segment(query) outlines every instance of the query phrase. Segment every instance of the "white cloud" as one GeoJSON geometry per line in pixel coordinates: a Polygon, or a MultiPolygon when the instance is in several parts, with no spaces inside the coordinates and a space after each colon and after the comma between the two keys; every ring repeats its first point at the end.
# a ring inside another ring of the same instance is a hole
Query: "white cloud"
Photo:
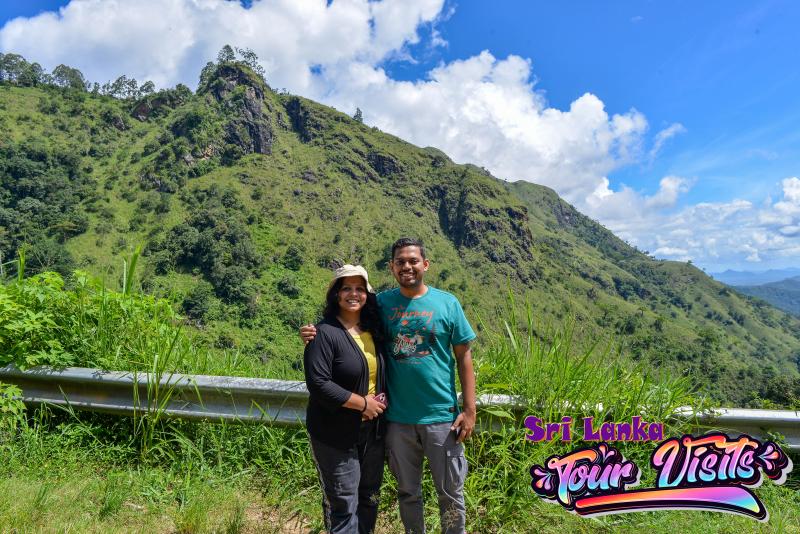
{"type": "Polygon", "coordinates": [[[608,179],[604,178],[598,187],[582,201],[577,202],[578,207],[589,215],[597,219],[634,244],[641,240],[637,238],[638,229],[648,227],[659,220],[658,224],[663,224],[667,217],[664,211],[675,206],[680,195],[689,191],[690,183],[688,179],[676,176],[667,176],[660,180],[659,188],[655,194],[649,196],[623,185],[619,191],[610,190],[608,179]]]}
{"type": "Polygon", "coordinates": [[[661,179],[659,191],[654,195],[645,199],[645,208],[655,209],[673,207],[676,203],[680,194],[688,192],[690,185],[687,179],[676,176],[668,176],[661,179]]]}
{"type": "MultiPolygon", "coordinates": [[[[782,180],[782,193],[778,201],[759,204],[739,199],[728,202],[704,202],[690,205],[670,214],[661,211],[635,210],[629,219],[610,220],[609,227],[619,235],[645,250],[652,250],[656,256],[681,261],[691,259],[714,270],[735,266],[744,267],[749,263],[773,262],[777,265],[788,265],[785,260],[800,255],[800,179],[793,177],[782,180]]],[[[663,179],[660,191],[649,199],[665,196],[675,187],[663,179]]],[[[611,196],[636,194],[628,190],[613,192],[611,196]]],[[[628,203],[636,207],[636,196],[628,203]]]]}
{"type": "Polygon", "coordinates": [[[796,177],[783,179],[782,183],[784,196],[784,200],[776,203],[774,208],[781,213],[790,216],[792,216],[800,214],[800,180],[796,177]]]}
{"type": "Polygon", "coordinates": [[[783,235],[788,236],[793,236],[800,235],[800,226],[796,225],[787,225],[779,228],[779,232],[783,235]]]}
{"type": "Polygon", "coordinates": [[[657,255],[674,256],[684,256],[688,257],[688,251],[685,249],[669,247],[660,247],[653,253],[657,255]]]}
{"type": "Polygon", "coordinates": [[[213,59],[224,44],[252,48],[261,58],[271,84],[304,94],[314,85],[313,66],[323,67],[356,60],[376,62],[418,40],[417,31],[420,24],[434,22],[445,0],[385,0],[378,2],[363,0],[338,0],[328,5],[325,0],[255,0],[249,10],[235,2],[216,0],[73,0],[56,13],[47,12],[31,18],[16,18],[0,29],[0,49],[19,53],[51,69],[61,62],[80,68],[89,79],[103,82],[123,74],[142,80],[151,79],[159,86],[169,86],[181,82],[193,87],[205,62],[213,59]]]}
{"type": "Polygon", "coordinates": [[[687,131],[683,125],[679,123],[674,123],[658,132],[655,136],[653,145],[648,154],[650,162],[654,160],[665,144],[669,139],[687,131]]]}

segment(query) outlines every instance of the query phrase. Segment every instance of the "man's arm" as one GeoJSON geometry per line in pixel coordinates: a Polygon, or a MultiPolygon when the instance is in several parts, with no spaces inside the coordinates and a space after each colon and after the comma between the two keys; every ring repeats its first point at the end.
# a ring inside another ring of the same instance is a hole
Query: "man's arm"
{"type": "Polygon", "coordinates": [[[470,343],[467,343],[456,345],[453,348],[457,361],[457,368],[462,390],[463,410],[457,417],[452,426],[453,430],[459,429],[458,441],[461,442],[469,438],[472,434],[474,430],[476,419],[476,404],[475,381],[470,343]]]}
{"type": "Polygon", "coordinates": [[[301,326],[299,330],[300,335],[305,346],[314,339],[316,335],[316,329],[314,325],[310,324],[309,325],[301,326]]]}

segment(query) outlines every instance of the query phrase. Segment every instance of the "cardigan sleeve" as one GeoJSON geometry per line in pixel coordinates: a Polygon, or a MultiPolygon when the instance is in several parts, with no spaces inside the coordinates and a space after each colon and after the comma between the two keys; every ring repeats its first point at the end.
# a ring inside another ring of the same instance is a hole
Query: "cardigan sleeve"
{"type": "Polygon", "coordinates": [[[304,356],[304,367],[306,383],[310,396],[331,412],[337,411],[350,397],[351,393],[332,380],[332,372],[334,353],[332,340],[323,330],[318,327],[316,337],[305,347],[304,356]]]}

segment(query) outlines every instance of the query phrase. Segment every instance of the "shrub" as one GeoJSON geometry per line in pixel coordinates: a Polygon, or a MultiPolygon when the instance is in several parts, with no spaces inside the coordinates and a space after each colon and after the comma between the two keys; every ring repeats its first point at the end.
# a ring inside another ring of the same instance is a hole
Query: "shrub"
{"type": "Polygon", "coordinates": [[[182,303],[182,309],[188,316],[194,319],[204,319],[210,309],[214,296],[214,289],[212,285],[205,281],[201,281],[187,294],[182,303]]]}
{"type": "Polygon", "coordinates": [[[300,294],[300,288],[296,284],[296,282],[293,277],[287,276],[280,279],[277,283],[277,288],[280,293],[290,298],[297,298],[300,294]]]}
{"type": "Polygon", "coordinates": [[[0,382],[0,432],[11,430],[15,430],[18,425],[24,422],[24,417],[25,405],[21,399],[22,391],[16,386],[0,382]]]}
{"type": "Polygon", "coordinates": [[[293,244],[288,247],[281,261],[282,264],[287,268],[294,271],[298,271],[304,263],[303,252],[298,246],[293,244]]]}

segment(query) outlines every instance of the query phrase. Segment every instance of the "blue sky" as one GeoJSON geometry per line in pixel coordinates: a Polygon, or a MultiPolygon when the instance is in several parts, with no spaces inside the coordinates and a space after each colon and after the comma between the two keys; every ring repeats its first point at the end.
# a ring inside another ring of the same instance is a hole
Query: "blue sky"
{"type": "Polygon", "coordinates": [[[223,43],[253,47],[266,66],[268,82],[350,112],[359,106],[368,122],[418,144],[442,147],[455,161],[482,164],[500,178],[546,184],[631,243],[660,257],[693,262],[713,272],[727,268],[759,270],[800,265],[800,66],[797,60],[800,3],[792,1],[559,2],[407,0],[403,2],[311,1],[288,5],[270,0],[255,0],[247,10],[234,3],[199,6],[190,0],[123,2],[114,8],[99,0],[46,1],[0,2],[0,51],[16,51],[50,69],[61,62],[79,67],[90,79],[103,82],[124,73],[165,86],[180,82],[195,86],[199,69],[223,43]],[[65,6],[59,18],[40,14],[65,6]]]}
{"type": "Polygon", "coordinates": [[[800,22],[800,2],[691,1],[675,2],[522,2],[465,2],[457,5],[454,14],[439,30],[449,46],[437,54],[418,55],[425,60],[416,65],[398,64],[389,69],[395,76],[413,80],[437,62],[471,56],[486,48],[500,58],[512,53],[532,58],[538,89],[544,92],[551,105],[562,110],[586,91],[599,95],[610,112],[626,112],[631,106],[646,114],[653,128],[679,122],[688,130],[671,141],[653,165],[632,165],[614,173],[612,183],[621,182],[655,192],[654,175],[685,174],[702,178],[685,198],[688,202],[729,198],[732,194],[759,197],[780,192],[779,178],[797,175],[800,169],[800,66],[795,58],[800,47],[797,26],[800,22]]]}

